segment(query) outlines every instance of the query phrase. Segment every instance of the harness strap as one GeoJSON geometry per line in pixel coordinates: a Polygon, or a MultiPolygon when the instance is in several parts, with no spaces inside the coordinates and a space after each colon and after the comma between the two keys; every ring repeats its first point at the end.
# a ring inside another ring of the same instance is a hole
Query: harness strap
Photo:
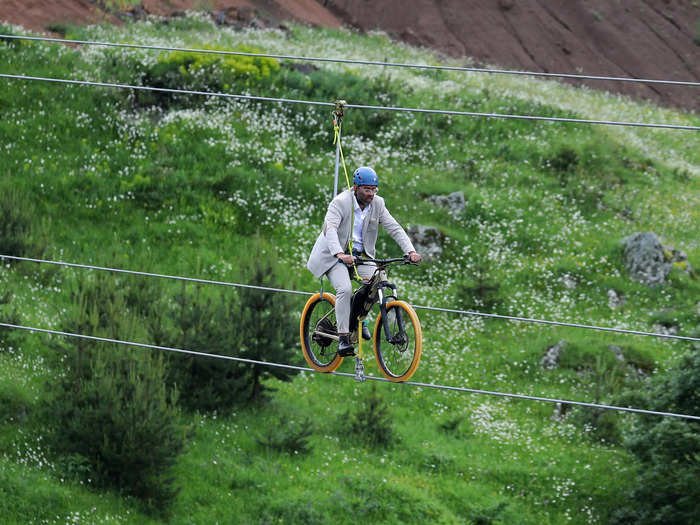
{"type": "MultiPolygon", "coordinates": [[[[341,161],[346,180],[347,187],[350,191],[351,187],[342,148],[341,138],[340,134],[346,101],[342,100],[336,100],[335,104],[335,108],[332,113],[333,117],[334,135],[333,144],[337,143],[340,154],[341,161]]],[[[350,237],[348,243],[348,249],[352,255],[353,249],[354,212],[354,202],[351,201],[351,226],[350,237]]],[[[357,266],[354,262],[352,265],[353,273],[352,278],[358,281],[362,281],[362,280],[357,270],[357,266]]]]}

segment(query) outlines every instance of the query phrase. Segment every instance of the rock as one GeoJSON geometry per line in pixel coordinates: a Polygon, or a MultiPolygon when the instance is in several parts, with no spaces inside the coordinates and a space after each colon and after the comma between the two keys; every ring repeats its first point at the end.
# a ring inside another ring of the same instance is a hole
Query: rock
{"type": "Polygon", "coordinates": [[[540,365],[544,368],[548,370],[554,369],[558,366],[561,355],[567,344],[566,340],[561,340],[556,344],[548,348],[546,353],[540,361],[540,365]]]}
{"type": "Polygon", "coordinates": [[[608,305],[610,309],[615,310],[621,308],[625,304],[625,300],[624,296],[620,293],[613,289],[609,289],[607,292],[608,298],[608,305]]]}
{"type": "Polygon", "coordinates": [[[408,228],[407,233],[413,244],[417,252],[423,256],[427,260],[439,257],[442,252],[442,244],[444,240],[444,235],[438,228],[421,225],[413,225],[408,228]]]}
{"type": "Polygon", "coordinates": [[[624,248],[623,258],[627,270],[633,279],[651,286],[659,285],[664,283],[668,275],[673,268],[683,271],[696,278],[696,274],[684,251],[664,246],[653,232],[644,233],[636,233],[623,239],[622,244],[624,248]]]}
{"type": "Polygon", "coordinates": [[[447,208],[451,215],[456,216],[466,207],[464,195],[463,191],[458,191],[445,195],[435,195],[427,197],[427,201],[433,204],[447,208]]]}
{"type": "Polygon", "coordinates": [[[663,284],[670,271],[672,266],[666,255],[666,251],[656,235],[652,231],[643,233],[636,233],[630,236],[623,238],[622,243],[624,250],[623,257],[625,266],[631,277],[637,281],[652,286],[663,284]]]}

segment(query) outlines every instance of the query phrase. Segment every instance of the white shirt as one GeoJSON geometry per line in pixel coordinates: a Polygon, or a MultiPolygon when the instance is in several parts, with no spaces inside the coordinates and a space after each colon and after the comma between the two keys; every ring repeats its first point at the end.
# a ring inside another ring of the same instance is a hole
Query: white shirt
{"type": "Polygon", "coordinates": [[[352,238],[353,240],[353,249],[360,252],[364,249],[362,234],[364,221],[371,208],[371,203],[364,208],[364,210],[361,209],[355,195],[353,195],[354,211],[354,218],[352,238]]]}

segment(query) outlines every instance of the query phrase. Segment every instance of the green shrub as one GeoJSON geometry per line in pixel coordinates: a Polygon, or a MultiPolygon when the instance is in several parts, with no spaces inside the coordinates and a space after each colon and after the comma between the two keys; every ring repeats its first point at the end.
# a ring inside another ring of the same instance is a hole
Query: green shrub
{"type": "MultiPolygon", "coordinates": [[[[638,458],[640,465],[637,484],[630,492],[628,503],[615,513],[616,522],[642,524],[661,523],[688,524],[697,523],[697,503],[700,499],[700,486],[697,482],[700,477],[700,424],[696,421],[675,418],[654,416],[641,416],[625,441],[625,446],[638,458]]],[[[651,389],[636,392],[632,395],[640,405],[653,410],[695,415],[700,414],[700,354],[696,349],[685,356],[678,366],[652,381],[651,389]]]]}
{"type": "MultiPolygon", "coordinates": [[[[15,307],[10,307],[12,295],[7,291],[4,295],[0,296],[0,322],[11,324],[21,324],[21,319],[15,307]]],[[[23,337],[20,330],[2,327],[0,327],[0,351],[6,350],[10,347],[16,347],[18,343],[23,337]]]]}
{"type": "Polygon", "coordinates": [[[59,423],[53,430],[53,446],[58,453],[65,458],[62,464],[69,467],[67,475],[86,474],[99,486],[113,487],[142,500],[150,509],[166,510],[178,492],[174,486],[170,471],[184,446],[185,438],[184,427],[180,424],[176,392],[166,387],[164,362],[160,354],[150,354],[141,350],[126,351],[106,346],[99,346],[89,353],[89,368],[81,368],[81,376],[68,372],[50,409],[53,420],[59,423]]]}
{"type": "Polygon", "coordinates": [[[423,462],[423,468],[428,471],[433,472],[441,472],[439,473],[452,472],[455,470],[456,464],[455,457],[447,454],[436,452],[438,453],[431,453],[427,454],[423,462]]]}
{"type": "MultiPolygon", "coordinates": [[[[183,284],[183,291],[175,297],[174,305],[168,315],[173,321],[173,327],[159,327],[160,333],[156,338],[158,344],[217,355],[235,356],[239,353],[242,337],[242,332],[233,320],[238,316],[239,302],[234,293],[219,296],[216,300],[202,297],[200,287],[193,293],[187,293],[183,284]]],[[[204,358],[192,355],[172,354],[169,358],[169,382],[174,385],[178,385],[181,392],[180,400],[183,406],[190,410],[223,410],[234,404],[242,402],[245,385],[245,365],[235,361],[213,358],[204,358]]]]}
{"type": "Polygon", "coordinates": [[[311,420],[307,418],[303,418],[300,420],[290,420],[287,416],[282,416],[268,429],[256,438],[256,442],[265,449],[280,452],[285,452],[291,454],[308,454],[311,450],[309,439],[313,432],[313,428],[311,420]]]}
{"type": "Polygon", "coordinates": [[[356,439],[368,445],[376,447],[391,447],[397,442],[398,438],[390,411],[385,400],[377,392],[376,384],[373,384],[369,392],[362,397],[362,405],[353,412],[345,412],[342,417],[342,428],[344,433],[350,435],[346,439],[356,439]]]}
{"type": "Polygon", "coordinates": [[[583,407],[574,409],[574,420],[578,422],[581,426],[589,428],[591,432],[591,437],[603,443],[615,445],[621,444],[622,436],[618,414],[609,410],[583,407]]]}
{"type": "Polygon", "coordinates": [[[0,215],[4,218],[0,222],[0,255],[22,256],[29,257],[37,255],[36,244],[32,241],[33,219],[36,215],[36,211],[29,198],[13,186],[0,188],[0,215]]]}
{"type": "MultiPolygon", "coordinates": [[[[280,69],[278,61],[272,58],[240,55],[229,55],[213,53],[200,53],[181,51],[174,51],[158,59],[157,63],[145,73],[144,85],[169,89],[185,89],[201,91],[228,92],[238,93],[252,86],[270,83],[271,79],[280,69]]],[[[142,105],[158,104],[166,107],[173,103],[192,104],[192,97],[159,92],[141,92],[137,94],[137,101],[142,105]]],[[[214,51],[231,51],[249,53],[261,53],[261,51],[242,44],[231,50],[206,44],[193,46],[198,49],[214,51]]]]}
{"type": "MultiPolygon", "coordinates": [[[[68,476],[85,476],[98,486],[113,487],[142,500],[149,508],[161,511],[167,509],[177,493],[172,481],[170,471],[184,445],[185,437],[177,405],[177,392],[166,384],[166,368],[161,354],[81,340],[69,340],[61,345],[63,349],[60,363],[65,372],[58,384],[52,384],[50,390],[56,394],[47,407],[46,420],[55,422],[49,433],[49,443],[58,456],[57,463],[65,468],[68,476]]],[[[99,277],[94,281],[82,282],[73,293],[73,309],[67,311],[63,320],[64,330],[85,334],[131,339],[142,321],[131,314],[126,306],[126,289],[107,277],[99,277]]]]}
{"type": "Polygon", "coordinates": [[[501,296],[500,284],[493,276],[489,274],[485,266],[478,262],[473,271],[460,280],[457,286],[457,297],[460,305],[463,309],[491,313],[502,313],[504,300],[501,296]]]}
{"type": "MultiPolygon", "coordinates": [[[[247,288],[227,292],[212,299],[204,296],[199,288],[190,295],[185,290],[177,296],[171,314],[174,326],[164,337],[165,345],[208,353],[261,361],[289,364],[300,358],[297,351],[298,325],[292,314],[298,309],[289,295],[247,288]]],[[[236,404],[262,401],[265,397],[264,379],[273,377],[282,380],[289,380],[296,374],[297,370],[220,359],[178,355],[171,357],[172,381],[181,386],[182,403],[190,409],[209,410],[225,410],[236,404]]],[[[242,252],[251,254],[240,270],[240,281],[252,285],[267,287],[280,287],[283,280],[282,270],[270,246],[254,240],[252,248],[242,252]]]]}
{"type": "Polygon", "coordinates": [[[27,411],[31,404],[31,400],[27,391],[19,386],[8,381],[2,381],[0,384],[0,424],[11,423],[23,423],[27,415],[27,411]]]}

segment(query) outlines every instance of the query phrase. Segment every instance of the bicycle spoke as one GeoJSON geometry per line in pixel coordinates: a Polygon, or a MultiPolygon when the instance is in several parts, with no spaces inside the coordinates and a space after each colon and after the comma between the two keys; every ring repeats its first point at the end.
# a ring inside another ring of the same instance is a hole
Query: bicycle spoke
{"type": "Polygon", "coordinates": [[[314,369],[324,372],[335,370],[342,360],[337,355],[337,329],[334,303],[326,299],[321,299],[318,295],[309,300],[304,310],[301,322],[301,335],[302,349],[306,360],[314,369]]]}
{"type": "Polygon", "coordinates": [[[389,328],[388,341],[383,321],[378,319],[378,324],[375,330],[375,352],[380,368],[385,376],[393,380],[406,380],[413,374],[419,361],[422,343],[422,335],[420,331],[420,325],[415,314],[407,304],[401,301],[396,301],[387,305],[386,320],[389,328]]]}

